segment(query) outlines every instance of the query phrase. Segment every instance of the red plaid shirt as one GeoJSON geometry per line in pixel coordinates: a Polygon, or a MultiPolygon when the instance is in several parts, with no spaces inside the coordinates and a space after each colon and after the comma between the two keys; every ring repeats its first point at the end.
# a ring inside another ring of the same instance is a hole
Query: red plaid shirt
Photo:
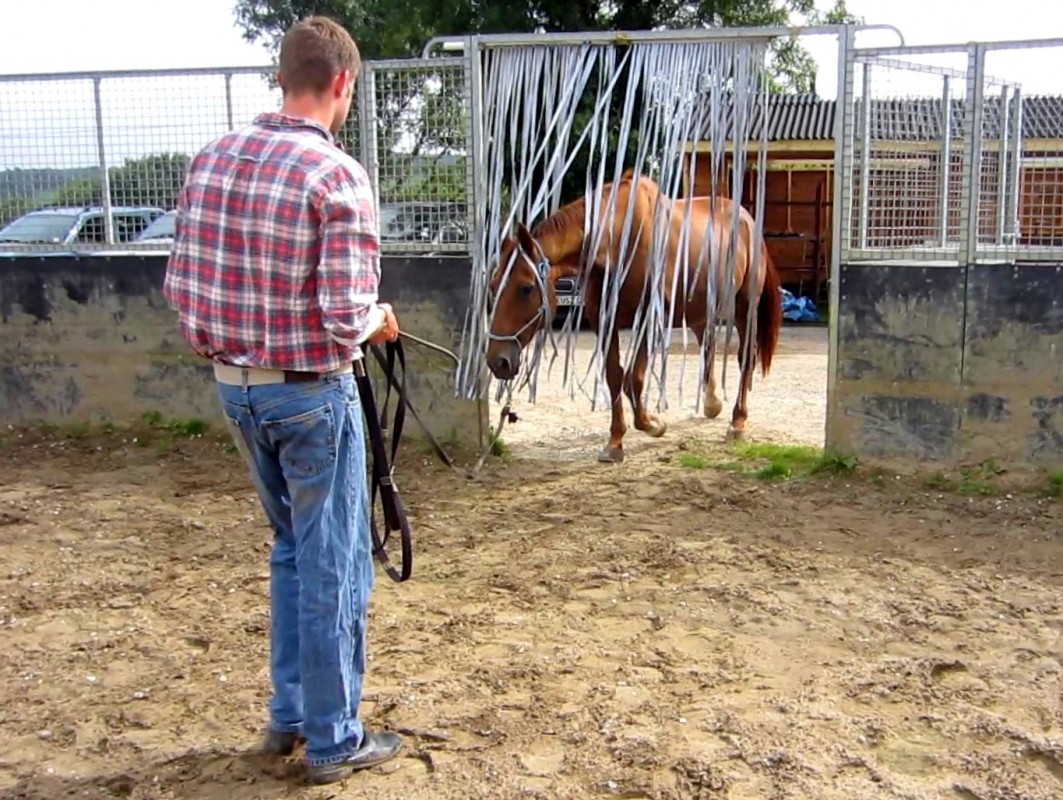
{"type": "Polygon", "coordinates": [[[197,354],[232,365],[319,372],[333,370],[362,356],[357,342],[381,313],[376,307],[379,272],[379,244],[374,198],[365,170],[340,148],[329,131],[315,122],[267,112],[243,129],[230,132],[205,147],[193,160],[178,202],[175,237],[164,284],[164,296],[180,317],[182,333],[197,354]]]}

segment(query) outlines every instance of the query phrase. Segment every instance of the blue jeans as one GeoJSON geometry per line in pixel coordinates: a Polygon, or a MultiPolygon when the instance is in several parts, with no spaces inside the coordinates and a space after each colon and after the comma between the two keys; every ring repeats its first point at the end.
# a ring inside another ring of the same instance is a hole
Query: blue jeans
{"type": "Polygon", "coordinates": [[[248,465],[263,506],[274,531],[271,559],[271,642],[270,665],[273,693],[269,706],[271,728],[281,732],[302,732],[307,741],[307,762],[312,765],[341,762],[361,745],[364,730],[358,716],[366,664],[365,649],[367,607],[374,581],[367,484],[365,440],[360,399],[352,375],[346,373],[312,382],[242,386],[217,384],[222,407],[235,443],[248,465]]]}

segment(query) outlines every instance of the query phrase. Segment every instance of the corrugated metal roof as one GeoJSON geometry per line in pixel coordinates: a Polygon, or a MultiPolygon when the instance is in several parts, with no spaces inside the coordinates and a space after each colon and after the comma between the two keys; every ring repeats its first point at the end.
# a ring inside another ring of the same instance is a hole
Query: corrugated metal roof
{"type": "MultiPolygon", "coordinates": [[[[769,96],[767,112],[769,141],[833,140],[836,101],[809,94],[774,94],[769,96]]],[[[871,108],[872,139],[899,141],[924,141],[941,139],[944,118],[941,98],[906,98],[902,99],[874,99],[871,108]]],[[[1063,96],[1031,96],[1022,99],[1023,135],[1025,139],[1063,139],[1063,96]]],[[[1001,130],[1001,100],[998,96],[986,98],[983,108],[983,129],[985,138],[998,138],[1001,130]]],[[[953,139],[963,137],[965,101],[954,99],[951,103],[951,131],[953,139]]],[[[764,114],[759,104],[753,113],[751,140],[760,140],[764,114]]],[[[856,129],[862,124],[862,100],[856,99],[854,108],[856,129]]],[[[726,108],[724,127],[731,130],[733,108],[726,108]]],[[[712,127],[710,122],[703,130],[702,139],[708,139],[706,132],[712,127]]]]}

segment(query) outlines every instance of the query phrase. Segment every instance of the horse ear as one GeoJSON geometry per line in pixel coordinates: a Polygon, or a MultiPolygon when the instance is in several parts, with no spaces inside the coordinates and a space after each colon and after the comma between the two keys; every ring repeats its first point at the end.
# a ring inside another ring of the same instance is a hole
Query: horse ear
{"type": "Polygon", "coordinates": [[[517,231],[517,238],[520,245],[527,253],[533,257],[538,257],[539,253],[539,249],[536,242],[527,228],[522,222],[518,222],[517,231]]]}

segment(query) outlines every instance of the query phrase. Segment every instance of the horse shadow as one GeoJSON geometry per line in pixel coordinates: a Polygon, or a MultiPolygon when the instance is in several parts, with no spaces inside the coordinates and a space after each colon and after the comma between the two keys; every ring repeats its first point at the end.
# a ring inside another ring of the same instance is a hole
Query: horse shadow
{"type": "Polygon", "coordinates": [[[291,798],[295,789],[304,786],[305,771],[299,759],[270,757],[254,751],[232,751],[210,750],[189,752],[152,762],[144,762],[110,774],[81,778],[49,774],[43,771],[22,778],[14,785],[0,792],[0,800],[51,800],[64,797],[76,797],[80,800],[114,800],[118,798],[169,798],[194,800],[272,800],[276,798],[291,798]]]}

